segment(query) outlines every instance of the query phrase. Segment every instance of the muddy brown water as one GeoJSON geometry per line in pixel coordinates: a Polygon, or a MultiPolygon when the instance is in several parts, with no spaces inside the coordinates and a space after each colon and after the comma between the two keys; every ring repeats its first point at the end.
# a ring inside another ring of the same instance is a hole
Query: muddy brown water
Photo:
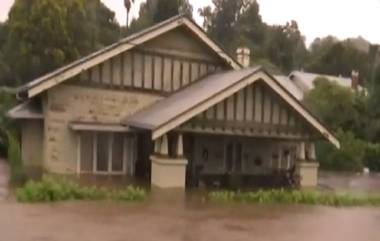
{"type": "MultiPolygon", "coordinates": [[[[0,241],[135,241],[155,240],[170,241],[232,241],[245,241],[249,240],[270,241],[380,241],[380,208],[334,208],[315,206],[288,206],[278,205],[264,206],[248,204],[220,205],[212,205],[203,201],[199,194],[191,194],[186,197],[170,193],[157,193],[153,192],[150,200],[142,203],[134,204],[115,202],[67,202],[51,204],[20,204],[8,198],[0,201],[0,241]]],[[[327,175],[323,180],[331,180],[325,182],[324,186],[344,190],[351,188],[352,182],[343,181],[348,177],[339,177],[327,175]]],[[[7,184],[1,181],[9,179],[5,177],[8,170],[0,163],[0,190],[7,192],[7,184]]],[[[371,182],[370,191],[375,190],[378,185],[371,182]]]]}
{"type": "Polygon", "coordinates": [[[289,241],[323,241],[327,240],[338,241],[378,241],[380,236],[380,209],[370,208],[338,208],[295,206],[267,206],[247,205],[213,206],[200,203],[196,204],[183,202],[161,202],[137,204],[129,204],[110,202],[74,202],[51,204],[20,204],[8,202],[0,205],[0,240],[13,241],[66,241],[70,240],[91,241],[157,240],[170,241],[174,240],[191,241],[207,241],[211,240],[226,241],[234,240],[289,241]]]}
{"type": "Polygon", "coordinates": [[[0,201],[7,199],[9,194],[9,170],[8,166],[4,160],[2,159],[0,159],[0,201]]]}

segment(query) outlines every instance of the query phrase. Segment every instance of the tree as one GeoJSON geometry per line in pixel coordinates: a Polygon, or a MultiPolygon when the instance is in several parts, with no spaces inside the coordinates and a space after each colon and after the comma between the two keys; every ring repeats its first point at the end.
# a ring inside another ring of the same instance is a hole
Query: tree
{"type": "Polygon", "coordinates": [[[129,22],[129,15],[132,5],[134,2],[134,0],[124,0],[124,4],[126,9],[126,27],[128,30],[129,22]]]}
{"type": "Polygon", "coordinates": [[[310,57],[306,69],[309,71],[324,74],[337,75],[350,76],[353,69],[354,70],[359,71],[361,80],[363,85],[369,74],[370,68],[370,64],[369,57],[368,53],[358,49],[349,41],[335,41],[334,37],[330,37],[319,44],[312,44],[310,57]]]}
{"type": "Polygon", "coordinates": [[[296,21],[290,21],[284,25],[270,26],[267,31],[267,36],[264,48],[266,57],[272,62],[279,67],[282,71],[287,73],[295,69],[301,69],[306,58],[307,54],[307,50],[305,45],[304,38],[301,34],[296,21]]]}
{"type": "Polygon", "coordinates": [[[380,127],[378,119],[372,117],[368,108],[368,97],[362,93],[354,93],[351,89],[343,87],[325,78],[318,78],[315,82],[315,88],[305,95],[304,104],[323,122],[333,130],[341,144],[341,148],[337,149],[327,142],[319,142],[317,146],[317,157],[323,169],[338,171],[361,171],[364,165],[374,170],[380,170],[380,145],[375,143],[380,139],[373,138],[380,133],[380,127]]]}
{"type": "Polygon", "coordinates": [[[238,0],[234,1],[228,0],[213,0],[214,10],[211,11],[211,7],[206,7],[200,10],[199,9],[200,14],[204,19],[204,25],[209,35],[229,52],[232,54],[235,49],[240,37],[238,33],[238,22],[240,18],[243,9],[242,9],[245,2],[244,0],[238,0]]]}
{"type": "Polygon", "coordinates": [[[368,147],[368,143],[355,137],[355,135],[351,132],[345,132],[341,130],[338,130],[336,135],[339,140],[341,144],[341,148],[337,149],[330,144],[326,142],[321,142],[317,144],[317,158],[320,162],[321,168],[325,170],[340,171],[361,172],[363,168],[366,156],[366,151],[368,147]]]}
{"type": "Polygon", "coordinates": [[[330,35],[324,38],[317,38],[312,42],[310,46],[310,50],[312,54],[322,54],[328,51],[331,46],[340,41],[335,37],[330,35]]]}
{"type": "Polygon", "coordinates": [[[344,131],[351,131],[355,129],[359,119],[361,118],[358,113],[356,107],[356,102],[355,93],[351,91],[351,89],[343,87],[334,82],[332,82],[325,78],[317,78],[314,82],[315,88],[306,94],[303,101],[306,106],[328,126],[335,131],[341,129],[344,131]]]}
{"type": "Polygon", "coordinates": [[[8,65],[5,60],[5,58],[3,52],[4,45],[6,41],[8,34],[7,28],[5,24],[0,22],[0,85],[4,83],[3,82],[2,80],[10,76],[10,70],[8,65]]]}
{"type": "Polygon", "coordinates": [[[12,74],[9,78],[5,80],[8,85],[17,85],[28,81],[90,53],[97,49],[116,41],[119,37],[119,27],[114,17],[114,13],[107,8],[98,0],[42,0],[38,1],[20,0],[16,0],[11,9],[7,23],[8,34],[4,48],[4,55],[12,74]]]}
{"type": "Polygon", "coordinates": [[[142,2],[140,6],[139,17],[136,19],[132,20],[131,24],[129,28],[128,33],[129,34],[139,31],[155,24],[163,21],[174,16],[181,14],[185,14],[192,17],[192,11],[193,9],[191,5],[188,0],[147,0],[146,2],[142,2]]]}
{"type": "Polygon", "coordinates": [[[229,0],[213,0],[214,8],[206,7],[199,11],[204,20],[203,25],[210,36],[226,49],[230,54],[234,54],[237,47],[242,46],[249,47],[253,53],[251,57],[254,62],[269,63],[270,66],[275,66],[275,69],[279,68],[283,72],[288,72],[296,68],[301,68],[307,55],[307,50],[304,42],[304,38],[299,30],[297,22],[291,21],[285,25],[269,26],[263,22],[260,13],[260,7],[256,0],[239,0],[235,1],[229,0]]]}
{"type": "Polygon", "coordinates": [[[250,48],[253,54],[251,56],[253,61],[270,62],[270,61],[265,59],[265,55],[263,46],[266,38],[266,32],[268,27],[262,20],[260,13],[260,9],[259,4],[255,0],[244,3],[237,24],[237,29],[238,35],[237,46],[245,46],[250,48]]]}

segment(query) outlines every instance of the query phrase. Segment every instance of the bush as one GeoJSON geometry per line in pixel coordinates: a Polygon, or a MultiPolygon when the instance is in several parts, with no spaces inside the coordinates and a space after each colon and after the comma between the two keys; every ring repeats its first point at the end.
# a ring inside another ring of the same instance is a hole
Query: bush
{"type": "Polygon", "coordinates": [[[123,190],[112,191],[102,188],[81,186],[74,182],[62,177],[48,176],[44,175],[40,181],[28,181],[24,187],[17,189],[16,194],[17,200],[21,202],[51,202],[73,200],[97,200],[110,199],[126,201],[140,201],[145,199],[147,193],[143,189],[130,186],[123,190]]]}
{"type": "Polygon", "coordinates": [[[365,154],[363,162],[365,166],[369,168],[371,171],[372,172],[380,172],[380,145],[378,144],[373,144],[369,143],[366,148],[365,154]]]}
{"type": "Polygon", "coordinates": [[[340,129],[337,133],[337,137],[341,144],[341,148],[337,149],[330,144],[325,142],[321,142],[317,144],[317,158],[320,162],[321,168],[325,170],[340,171],[361,172],[363,168],[363,161],[365,157],[366,150],[368,143],[356,138],[353,133],[349,132],[344,132],[340,129]]]}
{"type": "Polygon", "coordinates": [[[9,131],[14,129],[13,122],[6,115],[10,108],[16,103],[15,94],[13,91],[5,87],[0,87],[0,154],[1,156],[5,156],[7,155],[8,145],[8,133],[9,131]]]}
{"type": "Polygon", "coordinates": [[[236,202],[254,203],[263,204],[305,204],[309,205],[340,206],[364,206],[368,205],[375,206],[380,206],[380,196],[356,196],[345,194],[346,195],[341,195],[330,193],[324,193],[313,191],[308,191],[288,190],[280,189],[278,190],[262,190],[255,192],[248,192],[220,191],[210,192],[208,195],[208,199],[213,202],[223,202],[221,203],[236,202]]]}
{"type": "Polygon", "coordinates": [[[146,191],[144,189],[137,187],[129,186],[125,189],[116,191],[114,198],[117,200],[126,201],[141,201],[145,199],[147,194],[146,195],[146,191]]]}
{"type": "Polygon", "coordinates": [[[341,145],[341,149],[337,149],[330,144],[325,142],[321,142],[317,143],[317,159],[320,161],[321,169],[335,171],[361,172],[364,166],[369,168],[373,172],[380,172],[380,144],[375,144],[368,142],[362,140],[357,138],[350,132],[344,132],[339,129],[337,136],[340,141],[341,145]]]}
{"type": "Polygon", "coordinates": [[[19,184],[24,182],[25,180],[25,176],[22,159],[21,154],[20,144],[11,132],[7,132],[8,142],[8,158],[10,169],[11,176],[10,176],[12,185],[13,184],[19,184]]]}

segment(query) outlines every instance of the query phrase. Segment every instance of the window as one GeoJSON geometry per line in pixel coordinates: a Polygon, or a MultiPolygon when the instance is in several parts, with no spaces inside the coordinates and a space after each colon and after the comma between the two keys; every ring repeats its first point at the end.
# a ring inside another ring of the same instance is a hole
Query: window
{"type": "Polygon", "coordinates": [[[93,141],[94,133],[82,133],[80,137],[80,144],[81,148],[80,157],[81,162],[80,163],[80,170],[83,172],[92,172],[93,170],[93,146],[94,148],[93,141]]]}
{"type": "Polygon", "coordinates": [[[97,173],[120,174],[125,174],[127,170],[127,159],[129,162],[133,162],[132,164],[128,163],[129,168],[133,165],[134,162],[131,158],[126,158],[126,151],[130,152],[133,150],[126,150],[127,147],[132,148],[134,147],[127,144],[128,137],[122,133],[94,132],[81,132],[79,138],[80,141],[78,147],[79,148],[78,159],[79,172],[84,173],[97,173]]]}
{"type": "MultiPolygon", "coordinates": [[[[254,162],[255,166],[260,167],[263,165],[263,162],[260,156],[256,156],[254,160],[254,162]]],[[[272,158],[275,159],[275,158],[276,157],[272,158]]]]}
{"type": "Polygon", "coordinates": [[[110,134],[108,133],[97,133],[96,136],[97,136],[96,147],[96,170],[99,172],[107,172],[108,170],[109,154],[110,150],[111,152],[109,142],[111,141],[110,134]]]}
{"type": "Polygon", "coordinates": [[[122,172],[123,170],[123,159],[124,161],[123,153],[124,147],[123,149],[124,137],[122,134],[118,133],[116,135],[115,133],[113,137],[112,150],[112,171],[115,172],[122,172]]]}

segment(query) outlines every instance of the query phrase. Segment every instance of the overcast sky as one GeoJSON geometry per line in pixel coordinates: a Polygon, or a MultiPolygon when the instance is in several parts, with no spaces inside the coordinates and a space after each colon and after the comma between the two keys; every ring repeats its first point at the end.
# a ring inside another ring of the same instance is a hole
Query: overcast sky
{"type": "MultiPolygon", "coordinates": [[[[265,22],[272,24],[283,24],[288,21],[293,19],[297,21],[302,32],[306,37],[308,44],[316,37],[323,37],[330,34],[342,39],[349,37],[356,37],[360,35],[374,43],[380,43],[380,31],[379,27],[380,19],[380,0],[258,0],[261,8],[261,14],[265,22]]],[[[108,7],[115,11],[117,18],[121,23],[125,23],[125,12],[123,0],[102,0],[108,7]]],[[[5,20],[13,0],[0,0],[0,21],[5,20]]],[[[190,0],[196,10],[203,6],[211,4],[211,0],[190,0]]],[[[135,16],[138,12],[138,5],[142,0],[136,0],[137,4],[133,7],[132,11],[135,16]]],[[[195,10],[195,17],[200,25],[202,21],[195,10]]]]}

